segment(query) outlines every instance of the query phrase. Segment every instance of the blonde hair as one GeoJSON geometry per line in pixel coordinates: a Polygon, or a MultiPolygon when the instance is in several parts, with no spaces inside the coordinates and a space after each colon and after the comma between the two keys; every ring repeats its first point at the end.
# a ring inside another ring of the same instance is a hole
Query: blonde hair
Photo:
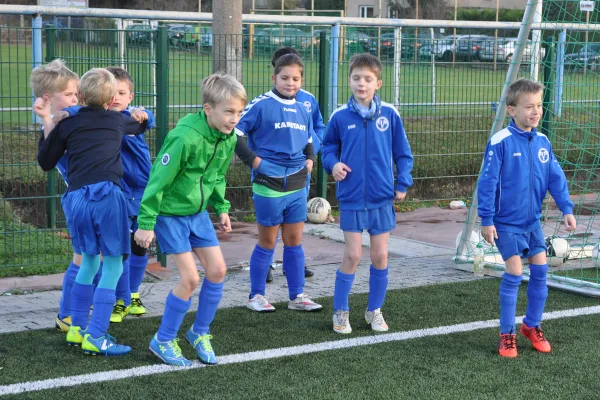
{"type": "Polygon", "coordinates": [[[46,93],[51,94],[60,92],[65,90],[71,80],[79,81],[79,76],[68,68],[61,59],[56,59],[47,64],[39,66],[33,69],[30,76],[30,86],[36,97],[42,97],[46,93]]]}
{"type": "Polygon", "coordinates": [[[247,95],[244,87],[236,78],[223,72],[217,72],[203,79],[202,82],[203,102],[213,106],[233,98],[238,98],[247,104],[247,95]]]}
{"type": "Polygon", "coordinates": [[[528,93],[532,94],[536,94],[544,90],[544,86],[541,84],[528,79],[519,79],[511,84],[508,89],[507,93],[506,102],[507,106],[517,106],[519,100],[522,95],[528,93]]]}
{"type": "Polygon", "coordinates": [[[103,106],[110,102],[116,93],[117,81],[113,74],[110,73],[107,69],[101,68],[93,68],[84,74],[82,77],[79,90],[80,96],[80,100],[88,106],[103,106]]]}

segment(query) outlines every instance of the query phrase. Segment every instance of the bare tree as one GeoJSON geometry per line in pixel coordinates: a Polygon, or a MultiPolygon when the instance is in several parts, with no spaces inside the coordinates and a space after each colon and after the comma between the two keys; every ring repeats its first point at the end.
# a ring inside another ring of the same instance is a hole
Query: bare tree
{"type": "Polygon", "coordinates": [[[389,6],[392,12],[400,18],[416,19],[416,7],[418,2],[419,13],[418,18],[421,19],[447,19],[450,17],[451,9],[445,1],[437,0],[389,0],[389,6]]]}

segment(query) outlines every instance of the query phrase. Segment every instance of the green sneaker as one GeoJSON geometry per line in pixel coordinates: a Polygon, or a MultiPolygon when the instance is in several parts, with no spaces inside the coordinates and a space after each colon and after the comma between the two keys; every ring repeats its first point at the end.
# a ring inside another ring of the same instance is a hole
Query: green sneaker
{"type": "Polygon", "coordinates": [[[118,299],[113,309],[113,311],[110,318],[110,322],[113,323],[118,323],[122,322],[125,317],[129,312],[130,306],[126,306],[125,307],[123,299],[118,299]]]}
{"type": "Polygon", "coordinates": [[[193,364],[183,356],[181,349],[178,344],[179,339],[177,338],[167,342],[159,342],[156,335],[155,334],[151,341],[148,349],[165,363],[169,365],[176,366],[187,367],[193,364]]]}
{"type": "Polygon", "coordinates": [[[132,351],[130,346],[121,345],[116,343],[116,339],[110,335],[107,334],[98,338],[93,338],[90,333],[86,333],[82,343],[82,349],[84,353],[92,355],[117,356],[129,354],[128,353],[132,351]]]}
{"type": "Polygon", "coordinates": [[[132,293],[131,296],[131,305],[129,309],[129,314],[132,315],[136,316],[140,316],[146,313],[146,310],[140,298],[140,297],[139,293],[132,293]]]}
{"type": "Polygon", "coordinates": [[[186,337],[187,341],[196,349],[199,359],[205,364],[213,365],[218,363],[212,345],[210,341],[213,338],[212,335],[208,334],[201,335],[194,332],[192,327],[187,331],[186,337]]]}
{"type": "Polygon", "coordinates": [[[67,344],[73,346],[79,346],[82,344],[85,331],[81,331],[81,329],[79,326],[75,326],[71,325],[67,333],[66,338],[67,344]]]}

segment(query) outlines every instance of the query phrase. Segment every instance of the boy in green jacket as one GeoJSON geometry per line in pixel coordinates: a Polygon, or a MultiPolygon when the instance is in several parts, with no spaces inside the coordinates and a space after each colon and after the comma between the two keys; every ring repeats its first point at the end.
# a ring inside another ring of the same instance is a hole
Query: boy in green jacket
{"type": "Polygon", "coordinates": [[[231,204],[224,197],[226,184],[225,177],[237,142],[236,135],[231,135],[240,118],[247,101],[245,89],[233,76],[217,73],[202,80],[203,98],[203,110],[197,114],[190,114],[179,120],[175,129],[169,132],[151,170],[149,180],[142,199],[135,238],[137,244],[147,249],[154,237],[154,230],[162,252],[173,256],[180,274],[179,282],[167,297],[164,314],[158,332],[151,340],[149,349],[165,363],[178,366],[188,366],[192,363],[184,357],[177,343],[177,334],[191,303],[191,295],[199,283],[199,276],[193,254],[197,256],[206,273],[199,296],[199,304],[194,324],[187,332],[186,339],[196,349],[199,359],[206,364],[216,364],[217,360],[211,344],[209,327],[214,318],[222,294],[226,265],[211,221],[206,210],[207,205],[212,206],[220,221],[220,229],[225,232],[232,231],[228,213],[231,204]]]}

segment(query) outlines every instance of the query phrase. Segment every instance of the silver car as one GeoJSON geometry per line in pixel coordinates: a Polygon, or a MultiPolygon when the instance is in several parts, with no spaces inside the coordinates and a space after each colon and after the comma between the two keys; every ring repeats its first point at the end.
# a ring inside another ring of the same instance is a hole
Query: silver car
{"type": "MultiPolygon", "coordinates": [[[[517,38],[498,38],[496,53],[496,60],[502,62],[510,63],[511,62],[516,48],[517,38]]],[[[491,40],[484,43],[483,48],[480,52],[479,55],[480,60],[485,61],[494,61],[494,46],[495,40],[491,40]]],[[[534,46],[532,41],[528,39],[523,55],[522,62],[531,62],[534,46]]],[[[541,58],[545,57],[545,49],[541,48],[541,58]]]]}
{"type": "MultiPolygon", "coordinates": [[[[450,61],[453,59],[453,55],[455,51],[454,42],[455,38],[454,35],[449,35],[441,38],[440,40],[436,40],[432,46],[422,46],[419,50],[419,57],[426,58],[430,58],[432,53],[436,59],[441,59],[445,61],[450,61]]],[[[457,44],[461,38],[467,37],[470,35],[457,35],[456,38],[457,44]]]]}

